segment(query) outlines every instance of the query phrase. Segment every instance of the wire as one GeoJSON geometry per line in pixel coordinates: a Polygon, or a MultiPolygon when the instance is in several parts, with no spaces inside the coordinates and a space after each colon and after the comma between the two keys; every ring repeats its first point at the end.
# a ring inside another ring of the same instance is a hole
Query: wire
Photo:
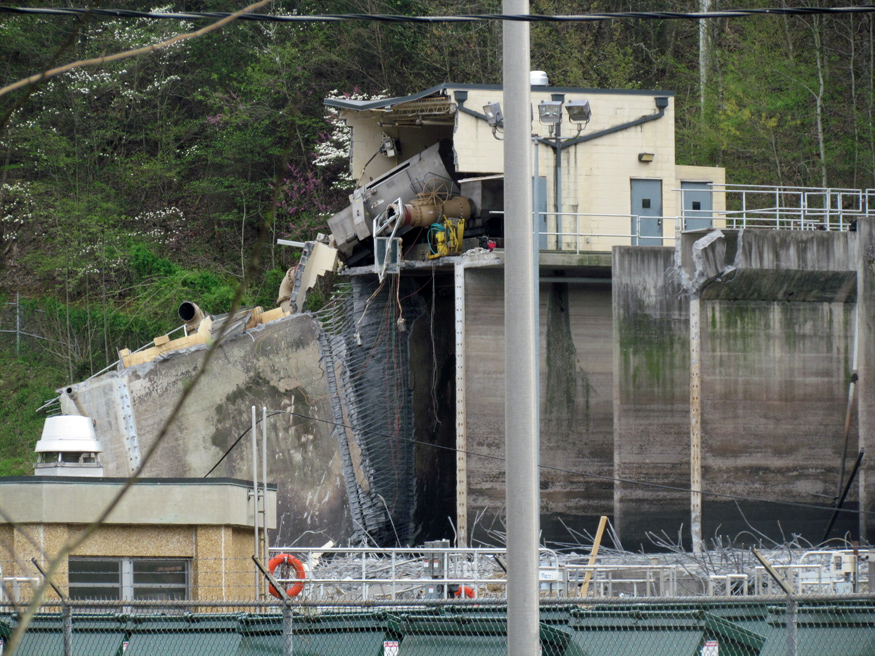
{"type": "MultiPolygon", "coordinates": [[[[233,443],[224,453],[211,469],[202,477],[205,478],[212,474],[243,438],[252,428],[251,424],[233,443]]],[[[277,411],[269,411],[268,417],[281,413],[277,411]]],[[[263,418],[259,418],[256,422],[256,426],[261,423],[263,418]]]]}
{"type": "MultiPolygon", "coordinates": [[[[569,15],[509,14],[473,14],[426,16],[411,16],[391,14],[369,14],[365,13],[298,15],[275,15],[250,13],[239,17],[238,20],[267,22],[302,23],[375,22],[432,24],[439,23],[475,23],[497,21],[538,23],[543,22],[601,22],[615,20],[693,20],[746,17],[753,16],[802,16],[832,14],[852,14],[875,13],[875,4],[839,7],[784,7],[749,9],[737,9],[701,12],[615,12],[569,15]]],[[[54,15],[65,16],[86,14],[115,18],[166,19],[190,21],[223,18],[231,15],[226,12],[150,12],[104,8],[35,8],[0,6],[0,13],[28,15],[54,15]]]]}
{"type": "Polygon", "coordinates": [[[382,145],[371,157],[366,163],[363,167],[360,175],[356,181],[356,186],[360,186],[361,181],[369,164],[382,152],[382,145]]]}
{"type": "MultiPolygon", "coordinates": [[[[735,500],[768,503],[809,509],[824,510],[870,515],[875,515],[875,511],[857,510],[799,502],[787,501],[707,491],[702,491],[701,495],[735,500]]],[[[538,469],[576,475],[604,480],[678,492],[691,493],[691,489],[687,488],[599,474],[539,464],[538,469]]],[[[379,435],[409,442],[415,444],[421,445],[501,462],[505,461],[506,457],[475,452],[418,440],[414,438],[407,438],[374,431],[370,431],[372,435],[379,435]]],[[[355,431],[354,426],[290,411],[272,410],[272,414],[288,414],[301,418],[324,423],[355,431]]]]}

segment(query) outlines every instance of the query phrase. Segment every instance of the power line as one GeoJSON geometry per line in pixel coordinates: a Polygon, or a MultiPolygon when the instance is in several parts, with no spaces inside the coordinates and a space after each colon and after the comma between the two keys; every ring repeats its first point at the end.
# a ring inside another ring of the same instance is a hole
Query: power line
{"type": "MultiPolygon", "coordinates": [[[[817,510],[821,510],[871,515],[875,515],[875,511],[856,510],[799,502],[787,501],[707,491],[701,491],[702,495],[739,501],[748,501],[768,503],[817,510]]],[[[687,488],[618,477],[539,464],[539,469],[621,483],[685,493],[690,494],[691,490],[687,488]]],[[[505,457],[465,450],[410,438],[400,437],[374,431],[370,431],[375,435],[390,437],[416,444],[501,462],[506,461],[505,457]]],[[[338,422],[295,412],[280,410],[269,410],[270,416],[285,414],[338,427],[355,430],[352,426],[338,422]]],[[[219,461],[223,460],[245,434],[245,431],[226,452],[219,461]]]]}
{"type": "MultiPolygon", "coordinates": [[[[360,22],[411,23],[417,24],[502,22],[507,21],[536,23],[543,22],[564,22],[575,23],[620,20],[692,20],[749,17],[754,16],[806,16],[810,15],[875,13],[875,5],[858,5],[842,7],[785,7],[723,10],[704,12],[616,12],[570,15],[506,14],[474,14],[426,16],[412,16],[389,14],[352,13],[348,14],[276,15],[250,13],[240,16],[237,20],[286,23],[327,23],[360,22]]],[[[99,8],[33,8],[0,6],[0,13],[67,16],[93,15],[114,18],[191,20],[209,20],[231,16],[226,12],[149,12],[121,9],[99,8]]]]}

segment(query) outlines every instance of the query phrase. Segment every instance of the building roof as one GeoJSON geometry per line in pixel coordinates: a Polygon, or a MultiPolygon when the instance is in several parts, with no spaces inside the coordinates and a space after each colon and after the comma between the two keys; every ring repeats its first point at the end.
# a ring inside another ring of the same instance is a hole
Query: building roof
{"type": "MultiPolygon", "coordinates": [[[[357,100],[342,98],[324,98],[324,106],[361,111],[384,109],[397,105],[425,98],[434,95],[446,95],[449,90],[503,90],[501,85],[443,83],[420,92],[405,96],[373,100],[357,100]]],[[[669,96],[674,96],[674,91],[627,89],[602,89],[544,86],[533,86],[532,91],[538,93],[567,93],[597,95],[603,94],[618,95],[669,96]]]]}
{"type": "MultiPolygon", "coordinates": [[[[250,496],[253,486],[252,482],[230,478],[176,478],[149,478],[138,480],[117,503],[105,523],[119,525],[231,525],[247,527],[255,525],[250,496]]],[[[4,501],[4,510],[19,524],[88,524],[95,520],[101,511],[110,505],[128,479],[55,476],[20,476],[16,477],[0,477],[0,496],[4,501]]],[[[267,528],[276,528],[276,484],[268,484],[267,528]]],[[[1,516],[0,525],[8,522],[1,516]]]]}

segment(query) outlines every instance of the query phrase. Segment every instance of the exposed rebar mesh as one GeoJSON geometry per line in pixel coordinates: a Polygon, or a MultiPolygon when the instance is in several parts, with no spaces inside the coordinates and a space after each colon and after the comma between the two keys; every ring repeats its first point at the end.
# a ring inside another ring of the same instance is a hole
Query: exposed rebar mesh
{"type": "Polygon", "coordinates": [[[323,367],[326,371],[339,444],[356,539],[382,546],[407,545],[413,536],[413,513],[415,502],[412,391],[409,384],[409,327],[424,311],[424,303],[412,282],[389,275],[381,285],[375,279],[359,277],[337,286],[333,301],[316,316],[323,327],[319,339],[323,367]]]}

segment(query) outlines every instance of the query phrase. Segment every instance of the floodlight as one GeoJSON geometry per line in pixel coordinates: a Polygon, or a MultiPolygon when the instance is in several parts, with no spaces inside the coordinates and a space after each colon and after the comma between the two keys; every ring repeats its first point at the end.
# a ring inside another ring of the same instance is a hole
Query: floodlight
{"type": "Polygon", "coordinates": [[[500,126],[503,122],[503,116],[500,103],[496,102],[491,102],[483,106],[484,113],[486,117],[488,124],[493,127],[500,126]]]}
{"type": "Polygon", "coordinates": [[[638,161],[644,163],[649,163],[653,162],[656,154],[652,153],[643,152],[638,154],[638,161]]]}
{"type": "Polygon", "coordinates": [[[570,100],[565,103],[565,107],[570,121],[575,124],[586,123],[590,121],[592,113],[589,101],[585,99],[581,99],[579,100],[570,100]]]}
{"type": "Polygon", "coordinates": [[[560,101],[541,101],[538,106],[540,123],[548,125],[561,123],[561,115],[563,103],[560,101]]]}

